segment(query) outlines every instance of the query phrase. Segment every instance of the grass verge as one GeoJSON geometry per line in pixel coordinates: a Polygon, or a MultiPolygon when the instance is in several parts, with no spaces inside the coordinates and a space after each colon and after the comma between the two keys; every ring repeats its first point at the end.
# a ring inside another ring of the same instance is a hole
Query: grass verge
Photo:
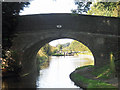
{"type": "Polygon", "coordinates": [[[87,67],[91,68],[95,66],[92,65],[89,65],[85,66],[79,67],[74,70],[77,70],[82,69],[87,67]]]}
{"type": "Polygon", "coordinates": [[[92,71],[89,73],[95,76],[97,80],[93,80],[91,77],[91,79],[84,77],[84,76],[77,73],[72,73],[71,75],[72,79],[75,79],[72,81],[77,82],[82,82],[82,83],[87,85],[87,90],[91,89],[92,88],[103,88],[101,89],[105,88],[109,89],[108,88],[111,90],[117,90],[115,86],[112,86],[112,84],[106,83],[102,81],[101,80],[101,79],[105,80],[111,78],[112,78],[113,74],[114,75],[111,70],[110,67],[110,65],[106,65],[102,67],[96,68],[95,69],[93,65],[87,65],[89,66],[85,66],[76,68],[76,70],[78,70],[88,67],[90,69],[91,67],[93,71],[92,71]]]}
{"type": "Polygon", "coordinates": [[[51,56],[64,56],[64,54],[54,54],[51,56]]]}
{"type": "Polygon", "coordinates": [[[76,73],[74,73],[70,76],[75,78],[73,79],[77,82],[83,82],[84,84],[88,84],[88,87],[87,86],[88,90],[89,90],[89,88],[111,88],[115,89],[117,87],[115,87],[110,84],[103,82],[99,80],[94,80],[86,78],[76,73]]]}
{"type": "Polygon", "coordinates": [[[96,76],[96,78],[107,79],[109,79],[114,76],[114,74],[110,68],[110,66],[108,65],[104,66],[103,67],[94,69],[91,73],[92,74],[96,76]]]}

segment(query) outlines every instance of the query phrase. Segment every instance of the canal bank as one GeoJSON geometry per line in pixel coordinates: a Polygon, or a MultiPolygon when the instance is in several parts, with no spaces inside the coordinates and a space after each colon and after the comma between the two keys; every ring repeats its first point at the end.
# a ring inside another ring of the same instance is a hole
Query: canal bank
{"type": "Polygon", "coordinates": [[[84,89],[99,88],[105,88],[109,89],[107,88],[113,88],[111,89],[118,90],[116,89],[118,86],[118,78],[110,72],[110,67],[109,69],[108,65],[104,66],[105,67],[97,68],[97,69],[93,66],[89,65],[91,66],[85,66],[75,69],[75,71],[74,71],[70,74],[70,78],[75,84],[76,85],[84,89]]]}

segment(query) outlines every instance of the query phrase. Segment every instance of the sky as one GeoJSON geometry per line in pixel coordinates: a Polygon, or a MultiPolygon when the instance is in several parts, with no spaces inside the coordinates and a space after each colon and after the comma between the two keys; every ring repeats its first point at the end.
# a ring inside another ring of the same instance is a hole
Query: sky
{"type": "MultiPolygon", "coordinates": [[[[32,2],[31,0],[29,7],[25,8],[24,7],[24,11],[21,11],[20,15],[24,15],[37,14],[41,14],[56,13],[71,13],[72,8],[73,9],[76,9],[77,7],[74,2],[74,0],[33,0],[32,2]]],[[[59,40],[55,40],[49,43],[50,45],[55,46],[58,44],[64,44],[68,42],[72,42],[74,40],[72,39],[57,39],[59,40]]]]}
{"type": "Polygon", "coordinates": [[[24,11],[21,11],[20,15],[34,14],[38,14],[51,13],[71,13],[72,8],[73,9],[76,9],[77,7],[74,2],[74,0],[34,0],[30,2],[29,8],[24,8],[24,11]]]}
{"type": "Polygon", "coordinates": [[[66,39],[60,39],[54,40],[49,43],[51,46],[55,46],[59,44],[64,44],[70,42],[70,43],[74,40],[72,39],[64,38],[66,39]]]}

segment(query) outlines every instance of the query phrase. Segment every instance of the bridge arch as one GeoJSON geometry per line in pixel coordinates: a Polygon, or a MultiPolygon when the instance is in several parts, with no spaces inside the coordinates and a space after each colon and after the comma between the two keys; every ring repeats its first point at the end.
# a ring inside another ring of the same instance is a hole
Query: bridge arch
{"type": "MultiPolygon", "coordinates": [[[[48,42],[44,42],[46,43],[41,46],[41,44],[39,48],[38,46],[37,54],[39,50],[45,45],[55,40],[64,39],[72,39],[77,41],[81,43],[87,48],[88,48],[88,49],[93,57],[93,61],[94,60],[94,56],[92,50],[86,45],[90,45],[87,43],[87,44],[79,39],[67,37],[60,37],[62,38],[57,38],[50,40],[52,41],[48,40],[48,42]]],[[[74,47],[74,46],[73,45],[73,47],[74,47]]],[[[35,54],[36,54],[36,53],[35,52],[35,54]]]]}
{"type": "Polygon", "coordinates": [[[81,43],[87,47],[91,52],[93,55],[94,51],[93,53],[94,49],[93,51],[91,46],[90,48],[90,45],[84,41],[80,39],[73,38],[69,37],[63,37],[59,38],[55,38],[51,39],[53,38],[50,39],[50,38],[44,40],[46,41],[42,44],[41,45],[41,41],[36,42],[40,44],[40,45],[37,50],[35,53],[35,55],[37,51],[38,52],[40,49],[42,47],[46,44],[52,41],[60,39],[67,39],[65,38],[70,39],[72,39],[77,41],[81,43]]]}
{"type": "Polygon", "coordinates": [[[53,40],[63,38],[71,38],[81,42],[89,48],[92,52],[94,56],[95,62],[94,62],[96,66],[100,66],[105,64],[109,62],[109,53],[112,52],[116,52],[117,50],[116,44],[117,46],[118,44],[118,36],[115,35],[119,34],[116,32],[118,31],[119,19],[115,18],[103,17],[92,16],[82,15],[60,14],[52,14],[50,15],[33,15],[23,16],[19,17],[19,23],[17,27],[16,26],[16,31],[14,32],[16,36],[13,41],[13,45],[11,49],[17,52],[18,56],[17,56],[16,60],[18,60],[23,67],[23,71],[26,72],[30,72],[33,68],[33,71],[35,67],[35,63],[36,63],[34,59],[39,49],[45,44],[53,40]],[[61,25],[62,28],[57,28],[56,24],[57,25],[61,25]],[[109,21],[109,24],[106,22],[109,21]]]}
{"type": "MultiPolygon", "coordinates": [[[[64,35],[62,31],[61,35],[57,35],[56,36],[57,32],[53,32],[55,33],[50,35],[43,37],[45,38],[40,38],[39,39],[40,35],[36,36],[36,39],[35,36],[33,40],[35,40],[30,42],[29,43],[25,41],[29,40],[30,40],[30,35],[28,40],[28,37],[27,40],[23,39],[25,40],[21,41],[21,45],[19,44],[20,47],[22,44],[22,47],[24,42],[25,46],[19,51],[17,52],[23,53],[21,54],[23,55],[18,58],[20,59],[20,57],[23,57],[22,61],[20,60],[21,64],[22,62],[23,69],[26,71],[24,72],[29,71],[31,71],[32,67],[31,69],[30,66],[33,67],[33,70],[36,63],[35,59],[36,57],[37,52],[39,51],[41,47],[45,45],[45,44],[50,42],[51,41],[55,40],[56,39],[66,38],[70,38],[78,41],[82,43],[89,48],[92,53],[94,57],[94,63],[96,66],[96,60],[94,55],[95,51],[94,53],[94,48],[92,46],[93,43],[91,42],[90,37],[89,37],[86,35],[84,35],[80,33],[81,34],[75,33],[69,33],[69,32],[64,35]],[[79,35],[79,39],[78,37],[79,35]]],[[[27,37],[26,34],[25,36],[27,37]]],[[[17,39],[16,41],[18,41],[17,39]]],[[[92,40],[92,37],[91,38],[92,40]]]]}

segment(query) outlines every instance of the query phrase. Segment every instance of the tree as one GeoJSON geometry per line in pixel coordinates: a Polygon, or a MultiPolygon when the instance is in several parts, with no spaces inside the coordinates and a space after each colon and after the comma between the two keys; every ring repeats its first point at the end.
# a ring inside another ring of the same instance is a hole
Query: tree
{"type": "Polygon", "coordinates": [[[76,51],[85,51],[92,52],[88,49],[89,48],[85,46],[85,45],[78,41],[74,40],[74,42],[73,40],[68,48],[69,50],[76,51]]]}
{"type": "Polygon", "coordinates": [[[52,54],[51,47],[49,44],[44,45],[41,49],[41,50],[45,55],[50,56],[52,54]]]}
{"type": "Polygon", "coordinates": [[[114,13],[115,15],[114,11],[117,7],[118,3],[120,3],[120,2],[96,2],[98,3],[94,3],[92,7],[91,5],[91,8],[88,12],[87,14],[90,15],[94,15],[107,16],[111,16],[109,17],[115,16],[114,13]]]}
{"type": "Polygon", "coordinates": [[[77,0],[75,0],[75,5],[77,5],[77,9],[73,10],[71,10],[73,14],[74,13],[80,14],[87,13],[89,15],[95,15],[106,16],[115,17],[119,17],[120,15],[119,16],[120,12],[119,9],[120,1],[118,0],[118,2],[98,2],[94,3],[90,2],[81,2],[82,0],[81,1],[77,0]]]}
{"type": "Polygon", "coordinates": [[[57,52],[57,48],[53,46],[51,46],[50,45],[52,54],[55,54],[57,52]]]}
{"type": "Polygon", "coordinates": [[[113,16],[116,17],[120,17],[120,0],[116,5],[116,7],[113,12],[114,13],[113,16]]]}
{"type": "Polygon", "coordinates": [[[58,44],[57,47],[59,51],[62,49],[62,45],[60,44],[58,44]]]}
{"type": "Polygon", "coordinates": [[[87,13],[88,10],[90,10],[90,4],[92,4],[92,2],[82,2],[75,0],[75,5],[77,5],[77,9],[72,10],[71,9],[72,13],[77,14],[87,13]]]}
{"type": "Polygon", "coordinates": [[[68,43],[62,44],[61,44],[63,48],[67,47],[71,44],[69,42],[68,43]]]}
{"type": "Polygon", "coordinates": [[[17,65],[17,63],[18,65],[17,60],[15,60],[10,56],[11,57],[6,56],[6,52],[10,51],[8,52],[12,53],[11,52],[10,48],[12,44],[13,30],[14,32],[16,25],[17,27],[18,20],[17,18],[19,15],[20,10],[23,10],[23,8],[29,5],[29,2],[3,2],[2,5],[2,63],[4,59],[7,63],[6,67],[7,66],[5,69],[10,70],[14,70],[15,72],[19,72],[20,69],[21,71],[21,66],[17,65]],[[14,61],[14,62],[11,63],[11,61],[14,61]]]}
{"type": "Polygon", "coordinates": [[[11,40],[13,35],[12,36],[14,29],[15,31],[15,27],[16,27],[18,22],[17,17],[19,16],[20,10],[23,10],[23,8],[28,6],[30,3],[28,2],[3,2],[2,5],[2,45],[4,46],[1,46],[5,49],[9,49],[10,48],[12,44],[11,40]]]}

